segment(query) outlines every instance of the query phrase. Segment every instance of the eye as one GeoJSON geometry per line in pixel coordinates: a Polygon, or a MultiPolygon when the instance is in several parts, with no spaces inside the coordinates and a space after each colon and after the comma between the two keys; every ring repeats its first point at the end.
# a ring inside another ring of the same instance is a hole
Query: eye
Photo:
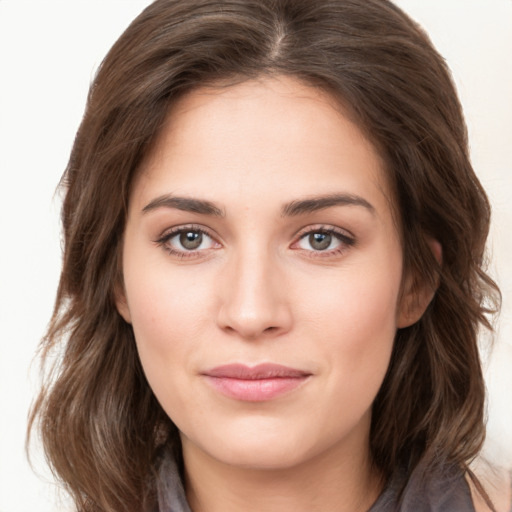
{"type": "Polygon", "coordinates": [[[355,240],[350,236],[333,228],[323,228],[310,229],[302,234],[297,242],[291,247],[298,249],[315,253],[324,253],[328,255],[338,254],[349,247],[355,244],[355,240]]]}
{"type": "Polygon", "coordinates": [[[165,233],[160,239],[156,241],[159,245],[163,246],[169,253],[183,257],[191,256],[195,255],[199,252],[214,248],[220,246],[205,230],[197,227],[179,227],[165,233]]]}
{"type": "Polygon", "coordinates": [[[207,237],[201,232],[195,231],[186,231],[176,235],[169,240],[169,242],[172,246],[173,242],[174,242],[179,244],[180,248],[187,250],[196,250],[201,248],[207,237]]]}
{"type": "Polygon", "coordinates": [[[302,237],[299,242],[299,247],[303,249],[312,249],[316,251],[323,251],[336,248],[341,244],[340,240],[335,237],[331,234],[322,232],[316,232],[302,237]]]}

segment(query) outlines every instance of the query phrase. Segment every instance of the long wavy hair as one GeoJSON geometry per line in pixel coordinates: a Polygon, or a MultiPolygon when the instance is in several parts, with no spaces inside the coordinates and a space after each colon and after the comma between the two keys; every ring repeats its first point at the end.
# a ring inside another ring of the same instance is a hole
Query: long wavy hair
{"type": "Polygon", "coordinates": [[[373,405],[370,441],[373,463],[387,476],[400,466],[410,472],[421,462],[427,467],[452,463],[465,470],[481,448],[484,437],[484,385],[476,337],[481,325],[491,329],[488,315],[498,308],[499,290],[485,272],[485,243],[489,228],[490,206],[469,160],[465,123],[449,70],[423,31],[398,8],[386,0],[156,0],[137,17],[110,50],[91,85],[87,105],[61,184],[65,192],[62,214],[64,237],[63,266],[53,316],[40,350],[46,377],[31,413],[29,430],[38,429],[49,463],[82,512],[126,512],[156,509],[155,473],[162,447],[172,446],[179,457],[179,433],[158,403],[146,380],[137,353],[132,328],[119,316],[114,300],[122,279],[120,252],[131,185],[143,159],[148,155],[171,106],[184,94],[206,84],[237,82],[261,76],[287,75],[328,92],[340,102],[379,151],[392,184],[403,245],[404,270],[419,286],[426,282],[438,287],[434,298],[418,323],[397,332],[389,370],[373,405]],[[442,266],[433,255],[430,242],[434,238],[443,246],[442,266]]]}

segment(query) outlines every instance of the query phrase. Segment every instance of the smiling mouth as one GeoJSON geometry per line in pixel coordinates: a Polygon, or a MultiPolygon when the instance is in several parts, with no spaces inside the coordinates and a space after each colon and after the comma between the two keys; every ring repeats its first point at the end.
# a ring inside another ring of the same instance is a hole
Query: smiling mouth
{"type": "Polygon", "coordinates": [[[295,389],[309,379],[313,375],[309,372],[271,363],[266,363],[251,367],[241,364],[232,364],[220,366],[207,371],[202,374],[213,388],[229,398],[244,401],[258,402],[271,400],[281,396],[295,389]]]}

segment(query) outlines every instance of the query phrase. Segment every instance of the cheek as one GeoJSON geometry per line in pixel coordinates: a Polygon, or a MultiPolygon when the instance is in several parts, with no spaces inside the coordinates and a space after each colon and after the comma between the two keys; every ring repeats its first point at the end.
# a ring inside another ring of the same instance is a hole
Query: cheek
{"type": "Polygon", "coordinates": [[[329,361],[330,383],[334,394],[341,393],[349,402],[360,401],[368,406],[373,400],[381,384],[388,367],[396,331],[396,310],[401,278],[401,264],[365,266],[357,271],[353,268],[334,277],[337,287],[327,283],[324,287],[318,286],[308,302],[308,307],[303,314],[308,321],[304,328],[309,330],[309,337],[317,339],[325,360],[329,361]]]}
{"type": "Polygon", "coordinates": [[[195,372],[194,362],[204,350],[204,346],[201,342],[201,332],[204,321],[200,312],[204,312],[205,299],[204,294],[194,292],[190,282],[181,283],[179,279],[165,279],[146,275],[133,295],[130,305],[132,313],[132,323],[139,357],[148,383],[163,408],[180,429],[187,425],[188,412],[191,404],[190,396],[194,394],[190,384],[190,378],[195,372]]]}
{"type": "Polygon", "coordinates": [[[159,398],[166,395],[171,396],[171,388],[179,383],[180,377],[190,371],[192,356],[202,349],[200,342],[206,319],[212,306],[209,288],[201,284],[202,279],[198,272],[175,271],[164,261],[138,257],[137,251],[132,250],[126,258],[124,267],[126,295],[138,351],[147,379],[159,398]]]}
{"type": "Polygon", "coordinates": [[[171,279],[166,283],[159,281],[154,283],[146,281],[143,288],[139,287],[130,304],[133,325],[137,343],[141,346],[146,345],[161,355],[174,352],[181,349],[181,345],[193,347],[198,340],[204,320],[205,310],[208,306],[205,294],[198,290],[192,291],[183,291],[180,287],[180,282],[171,279]],[[172,344],[173,351],[168,350],[172,344]]]}
{"type": "Polygon", "coordinates": [[[316,280],[314,288],[307,283],[297,294],[307,296],[301,316],[307,319],[315,329],[338,332],[350,346],[352,339],[358,347],[365,338],[370,343],[375,336],[379,337],[380,331],[384,337],[396,331],[396,321],[397,303],[401,279],[401,266],[395,263],[394,265],[361,265],[356,268],[345,268],[326,276],[321,280],[316,280]],[[363,336],[364,332],[373,335],[363,336]]]}

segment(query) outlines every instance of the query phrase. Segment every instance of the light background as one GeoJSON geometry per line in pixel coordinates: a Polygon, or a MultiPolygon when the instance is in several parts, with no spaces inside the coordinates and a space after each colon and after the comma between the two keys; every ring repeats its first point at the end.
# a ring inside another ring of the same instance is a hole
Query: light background
{"type": "MultiPolygon", "coordinates": [[[[0,324],[2,331],[0,338],[0,512],[51,512],[70,510],[56,500],[56,489],[44,467],[42,454],[37,451],[33,455],[40,477],[35,476],[26,461],[23,447],[27,412],[38,383],[37,363],[30,365],[38,343],[50,318],[60,267],[59,197],[53,194],[66,162],[84,107],[88,86],[101,59],[131,20],[148,4],[149,0],[0,0],[0,324]]],[[[493,274],[501,285],[504,301],[497,337],[497,345],[486,374],[489,390],[489,438],[485,452],[496,463],[512,467],[512,265],[510,258],[512,247],[512,130],[512,0],[398,0],[398,4],[423,25],[453,70],[468,122],[473,163],[491,199],[494,214],[490,246],[493,274]]]]}

